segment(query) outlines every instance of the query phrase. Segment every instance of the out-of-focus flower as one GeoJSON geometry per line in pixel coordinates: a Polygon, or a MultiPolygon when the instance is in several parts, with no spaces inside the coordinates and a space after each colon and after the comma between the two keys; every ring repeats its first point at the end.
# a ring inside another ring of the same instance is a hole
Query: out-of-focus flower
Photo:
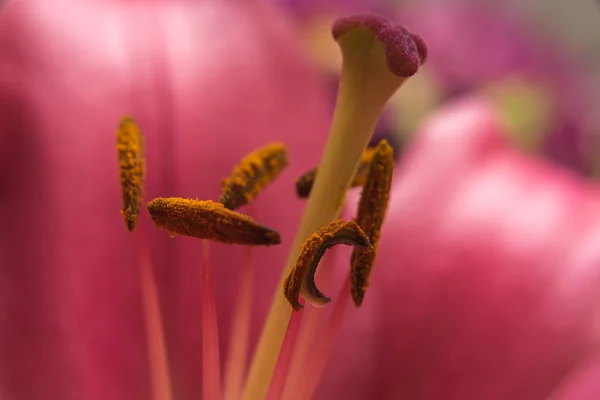
{"type": "MultiPolygon", "coordinates": [[[[285,244],[266,250],[256,249],[253,256],[256,283],[261,285],[254,298],[252,340],[256,339],[302,208],[293,191],[294,178],[317,163],[319,154],[313,150],[324,144],[327,119],[324,97],[317,74],[307,66],[286,20],[263,2],[205,1],[201,2],[131,1],[14,1],[4,6],[0,15],[0,225],[0,396],[4,399],[150,399],[150,390],[138,276],[138,255],[135,237],[128,233],[119,213],[121,199],[115,148],[115,129],[123,114],[135,116],[145,137],[147,168],[146,199],[166,195],[218,199],[221,180],[245,153],[272,140],[285,141],[290,150],[290,164],[277,183],[255,202],[253,216],[281,233],[285,244]]],[[[201,398],[200,245],[190,238],[169,239],[168,235],[152,227],[146,215],[141,216],[138,228],[148,235],[159,287],[175,394],[182,399],[201,398]]],[[[230,278],[239,272],[244,262],[244,249],[215,245],[212,253],[223,350],[228,347],[231,315],[238,283],[230,278]]]]}
{"type": "Polygon", "coordinates": [[[503,124],[489,101],[469,99],[447,107],[427,122],[407,151],[396,174],[387,221],[383,231],[372,286],[364,305],[378,314],[353,314],[333,359],[320,394],[332,398],[364,398],[359,389],[370,381],[372,398],[385,399],[409,398],[414,399],[588,399],[600,396],[597,377],[598,365],[600,282],[600,189],[595,185],[544,161],[536,160],[514,149],[506,140],[503,124]],[[344,387],[336,379],[358,365],[364,369],[344,387]],[[346,354],[348,343],[368,344],[368,349],[358,348],[358,354],[346,354]]]}
{"type": "Polygon", "coordinates": [[[431,57],[426,69],[408,87],[412,95],[397,99],[391,113],[391,124],[404,133],[411,133],[424,115],[434,106],[454,96],[470,92],[478,92],[492,99],[501,113],[507,133],[517,146],[530,152],[546,154],[552,160],[587,175],[591,174],[597,155],[597,131],[600,125],[595,112],[598,103],[592,91],[593,74],[586,68],[584,55],[574,53],[563,39],[543,32],[528,16],[513,9],[509,5],[488,2],[484,5],[477,2],[465,0],[452,2],[435,1],[404,9],[398,13],[398,18],[412,28],[421,32],[430,45],[431,57]]]}
{"type": "Polygon", "coordinates": [[[306,22],[314,19],[315,20],[327,15],[334,20],[336,15],[342,13],[363,12],[367,10],[375,12],[383,12],[391,9],[393,3],[385,0],[293,0],[277,0],[280,4],[291,12],[296,19],[306,22]]]}

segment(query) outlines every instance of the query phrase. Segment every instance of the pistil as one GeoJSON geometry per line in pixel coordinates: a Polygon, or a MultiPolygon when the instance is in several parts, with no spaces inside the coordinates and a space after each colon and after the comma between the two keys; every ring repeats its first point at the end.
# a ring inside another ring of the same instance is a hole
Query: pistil
{"type": "MultiPolygon", "coordinates": [[[[369,15],[360,15],[340,19],[333,25],[333,35],[342,50],[343,62],[336,106],[328,139],[302,220],[282,275],[282,283],[295,266],[302,243],[321,227],[326,225],[338,217],[361,158],[386,103],[407,78],[415,73],[426,56],[426,48],[422,39],[380,17],[369,15]]],[[[247,400],[261,400],[265,398],[283,341],[292,309],[279,289],[275,296],[252,362],[243,398],[247,400]]],[[[300,294],[310,296],[310,290],[303,286],[300,294]]]]}

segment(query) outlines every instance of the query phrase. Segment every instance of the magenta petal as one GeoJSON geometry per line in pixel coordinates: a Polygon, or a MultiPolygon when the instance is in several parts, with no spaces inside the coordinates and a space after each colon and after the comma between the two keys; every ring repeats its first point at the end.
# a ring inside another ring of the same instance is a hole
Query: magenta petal
{"type": "MultiPolygon", "coordinates": [[[[327,122],[321,88],[313,72],[304,63],[295,40],[282,17],[262,3],[196,2],[77,2],[61,8],[50,1],[11,2],[0,16],[0,188],[0,269],[2,273],[0,296],[0,387],[3,396],[27,399],[146,399],[150,397],[134,237],[126,231],[119,210],[121,206],[114,133],[121,115],[134,115],[146,136],[148,173],[146,197],[183,196],[217,199],[221,180],[245,153],[269,141],[285,141],[290,147],[291,166],[255,203],[256,217],[282,234],[284,245],[256,252],[257,279],[262,283],[254,317],[261,320],[274,289],[302,206],[293,196],[293,179],[318,161],[316,149],[322,145],[327,122]]],[[[162,301],[176,397],[185,400],[200,397],[201,389],[200,242],[185,238],[170,241],[168,234],[153,227],[145,214],[137,228],[148,231],[162,301]]],[[[213,259],[222,349],[226,347],[235,285],[231,275],[242,268],[243,248],[214,245],[213,259]]],[[[253,339],[260,325],[253,325],[253,339]]]]}
{"type": "Polygon", "coordinates": [[[552,111],[546,117],[544,133],[547,138],[542,149],[551,159],[588,176],[595,161],[595,139],[592,133],[598,131],[594,108],[597,101],[589,83],[598,79],[585,64],[586,54],[579,54],[568,44],[549,34],[524,13],[504,2],[459,1],[455,2],[422,2],[416,7],[405,8],[397,16],[398,20],[423,36],[430,51],[427,67],[435,76],[440,90],[450,96],[475,90],[491,85],[497,87],[515,80],[535,88],[541,88],[552,111]]]}
{"type": "Polygon", "coordinates": [[[379,314],[370,316],[372,324],[367,330],[359,317],[347,326],[337,357],[360,341],[367,346],[372,360],[363,361],[364,371],[353,376],[341,358],[331,360],[330,380],[345,378],[352,389],[341,388],[325,383],[322,389],[324,396],[360,398],[340,390],[361,390],[356,381],[371,388],[373,398],[441,399],[543,399],[554,393],[565,393],[568,399],[596,398],[600,395],[599,386],[593,384],[594,358],[598,355],[600,287],[600,194],[598,187],[555,167],[521,154],[504,141],[500,126],[488,105],[476,98],[445,108],[427,123],[397,170],[391,201],[365,306],[379,310],[379,314]]]}
{"type": "Polygon", "coordinates": [[[379,288],[385,295],[386,314],[392,316],[387,344],[398,368],[385,377],[389,393],[424,399],[440,398],[463,399],[545,398],[595,347],[600,280],[600,201],[598,189],[567,173],[522,155],[501,140],[502,132],[486,105],[475,100],[451,107],[430,122],[398,175],[381,251],[379,288]],[[384,263],[393,256],[393,265],[384,263]]]}

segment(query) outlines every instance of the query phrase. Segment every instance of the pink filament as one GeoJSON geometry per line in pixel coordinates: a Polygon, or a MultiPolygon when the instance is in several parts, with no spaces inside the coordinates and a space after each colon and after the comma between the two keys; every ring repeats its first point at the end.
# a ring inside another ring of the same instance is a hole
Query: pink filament
{"type": "Polygon", "coordinates": [[[221,386],[218,331],[214,293],[212,282],[209,251],[210,251],[209,241],[203,240],[203,252],[204,254],[201,271],[202,277],[202,292],[201,296],[202,306],[202,331],[203,367],[202,376],[203,374],[203,400],[221,400],[221,386]]]}
{"type": "Polygon", "coordinates": [[[154,400],[173,400],[167,354],[165,342],[159,300],[147,243],[142,233],[141,229],[138,229],[138,245],[140,281],[141,290],[148,349],[149,363],[152,386],[152,392],[154,400]]]}
{"type": "Polygon", "coordinates": [[[225,377],[224,394],[224,400],[238,400],[241,395],[248,353],[248,346],[251,323],[251,316],[253,287],[252,282],[253,278],[252,261],[252,247],[245,247],[245,262],[242,269],[242,275],[240,288],[232,324],[231,339],[225,377]]]}
{"type": "Polygon", "coordinates": [[[314,356],[309,365],[305,365],[305,371],[308,376],[302,391],[297,399],[311,399],[319,383],[328,360],[331,354],[335,340],[339,331],[345,312],[350,301],[350,274],[348,274],[339,294],[337,299],[334,303],[334,307],[330,320],[322,337],[313,352],[314,356]]]}
{"type": "MultiPolygon", "coordinates": [[[[300,328],[303,315],[304,315],[304,309],[293,313],[288,325],[287,331],[282,346],[274,373],[269,389],[267,400],[277,400],[281,399],[285,385],[285,383],[294,352],[294,349],[300,328]]],[[[304,304],[304,302],[301,298],[299,303],[304,304]]]]}

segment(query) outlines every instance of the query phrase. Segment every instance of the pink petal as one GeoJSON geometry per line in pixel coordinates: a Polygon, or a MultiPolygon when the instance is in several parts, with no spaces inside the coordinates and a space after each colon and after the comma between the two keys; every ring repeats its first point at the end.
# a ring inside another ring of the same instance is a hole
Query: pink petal
{"type": "Polygon", "coordinates": [[[360,398],[351,394],[368,386],[372,398],[451,399],[541,399],[565,393],[568,399],[598,398],[600,388],[594,384],[598,350],[598,306],[600,302],[600,194],[596,186],[557,168],[519,153],[503,140],[500,126],[486,103],[477,99],[470,99],[447,108],[429,121],[399,167],[371,286],[364,304],[380,314],[361,314],[346,327],[345,344],[341,343],[330,364],[329,383],[322,386],[323,397],[360,398]],[[352,376],[345,362],[338,359],[349,351],[350,342],[353,348],[367,347],[371,358],[362,364],[362,373],[352,376]],[[366,332],[361,317],[374,319],[366,332]],[[345,388],[335,387],[341,376],[349,383],[345,388]]]}
{"type": "MultiPolygon", "coordinates": [[[[262,285],[254,317],[262,319],[273,291],[302,205],[294,199],[293,180],[317,162],[326,127],[325,104],[316,75],[307,67],[283,18],[261,2],[78,2],[65,4],[40,0],[10,3],[0,17],[0,155],[1,264],[0,303],[0,385],[2,397],[30,399],[127,399],[150,398],[134,236],[127,233],[122,220],[114,133],[120,116],[130,113],[138,120],[146,137],[148,170],[146,200],[159,196],[183,196],[218,199],[220,181],[245,153],[269,141],[284,140],[290,147],[291,165],[279,180],[256,200],[256,218],[281,232],[285,245],[256,251],[257,280],[262,285]]],[[[199,398],[201,390],[200,242],[185,238],[170,240],[167,233],[154,228],[144,214],[139,227],[148,231],[161,296],[176,397],[182,399],[199,398]]],[[[227,333],[235,289],[231,277],[242,268],[243,248],[214,245],[213,257],[220,331],[227,333]]],[[[229,342],[226,334],[221,339],[222,350],[229,342]]]]}

